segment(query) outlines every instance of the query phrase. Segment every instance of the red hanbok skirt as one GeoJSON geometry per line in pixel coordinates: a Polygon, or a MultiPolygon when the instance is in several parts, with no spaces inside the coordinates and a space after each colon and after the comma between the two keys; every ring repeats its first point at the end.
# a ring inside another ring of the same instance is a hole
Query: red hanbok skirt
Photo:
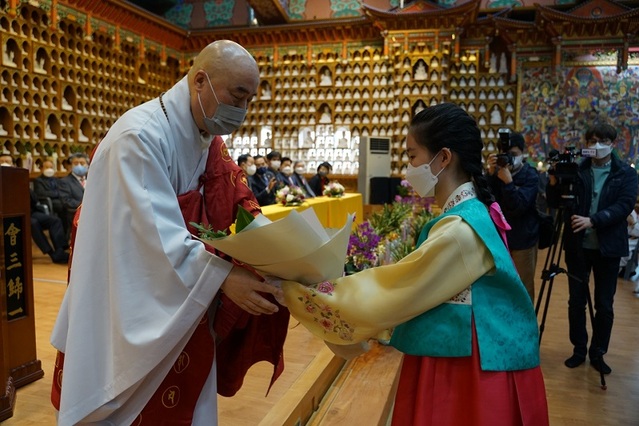
{"type": "Polygon", "coordinates": [[[393,414],[392,425],[399,426],[520,426],[547,426],[549,422],[545,388],[540,367],[526,370],[497,372],[481,370],[479,353],[475,328],[473,323],[472,352],[471,357],[426,357],[405,355],[403,361],[393,414]]]}

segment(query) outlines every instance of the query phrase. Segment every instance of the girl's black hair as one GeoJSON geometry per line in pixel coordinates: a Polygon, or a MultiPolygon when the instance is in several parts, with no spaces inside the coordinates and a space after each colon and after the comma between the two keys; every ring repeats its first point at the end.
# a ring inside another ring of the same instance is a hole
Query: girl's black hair
{"type": "Polygon", "coordinates": [[[427,148],[431,153],[436,153],[445,147],[456,153],[459,158],[459,163],[463,170],[473,180],[477,193],[478,199],[489,207],[495,200],[489,188],[488,182],[483,172],[482,159],[483,144],[480,131],[474,118],[461,108],[451,103],[443,103],[428,107],[413,117],[410,128],[410,132],[418,144],[427,148]]]}

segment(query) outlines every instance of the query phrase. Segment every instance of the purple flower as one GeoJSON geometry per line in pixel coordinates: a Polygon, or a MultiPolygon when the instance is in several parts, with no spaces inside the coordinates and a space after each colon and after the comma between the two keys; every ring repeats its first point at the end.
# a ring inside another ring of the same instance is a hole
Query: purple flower
{"type": "Polygon", "coordinates": [[[381,240],[381,238],[374,230],[367,220],[359,225],[349,238],[349,242],[347,263],[355,267],[359,271],[376,265],[378,259],[377,254],[377,248],[381,240]]]}

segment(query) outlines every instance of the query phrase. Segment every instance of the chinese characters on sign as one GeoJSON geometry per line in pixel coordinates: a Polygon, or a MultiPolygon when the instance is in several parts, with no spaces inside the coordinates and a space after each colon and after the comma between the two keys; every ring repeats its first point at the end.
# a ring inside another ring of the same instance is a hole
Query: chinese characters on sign
{"type": "Polygon", "coordinates": [[[3,220],[3,232],[5,256],[4,257],[6,294],[7,300],[7,318],[9,321],[26,316],[26,298],[24,294],[24,279],[25,275],[24,264],[24,244],[23,217],[5,217],[3,220]]]}

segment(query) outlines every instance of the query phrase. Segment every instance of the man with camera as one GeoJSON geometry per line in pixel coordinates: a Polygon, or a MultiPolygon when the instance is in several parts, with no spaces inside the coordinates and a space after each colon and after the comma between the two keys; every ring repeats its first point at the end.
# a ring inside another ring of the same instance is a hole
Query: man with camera
{"type": "Polygon", "coordinates": [[[568,315],[570,340],[574,347],[572,356],[564,361],[567,367],[574,368],[584,363],[588,354],[592,367],[604,374],[611,374],[611,369],[603,360],[603,355],[607,353],[614,319],[613,304],[620,258],[628,254],[627,218],[634,206],[637,194],[637,173],[622,161],[611,151],[618,133],[610,124],[600,123],[590,128],[584,135],[588,149],[582,151],[582,155],[588,157],[573,167],[562,160],[551,167],[547,189],[548,206],[562,208],[564,224],[563,240],[569,285],[568,315]],[[588,333],[586,329],[586,308],[589,291],[588,281],[591,269],[594,277],[594,306],[595,312],[591,342],[588,350],[588,333]],[[574,177],[564,171],[574,170],[574,177]],[[567,206],[563,206],[565,199],[570,201],[567,206]]]}
{"type": "Polygon", "coordinates": [[[539,230],[539,220],[536,211],[536,204],[539,182],[538,172],[524,160],[525,142],[522,134],[505,129],[499,129],[499,136],[500,154],[492,154],[487,158],[488,174],[488,179],[491,189],[505,216],[512,229],[507,234],[508,247],[520,277],[526,288],[532,301],[534,297],[534,278],[537,260],[537,246],[539,230]]]}

